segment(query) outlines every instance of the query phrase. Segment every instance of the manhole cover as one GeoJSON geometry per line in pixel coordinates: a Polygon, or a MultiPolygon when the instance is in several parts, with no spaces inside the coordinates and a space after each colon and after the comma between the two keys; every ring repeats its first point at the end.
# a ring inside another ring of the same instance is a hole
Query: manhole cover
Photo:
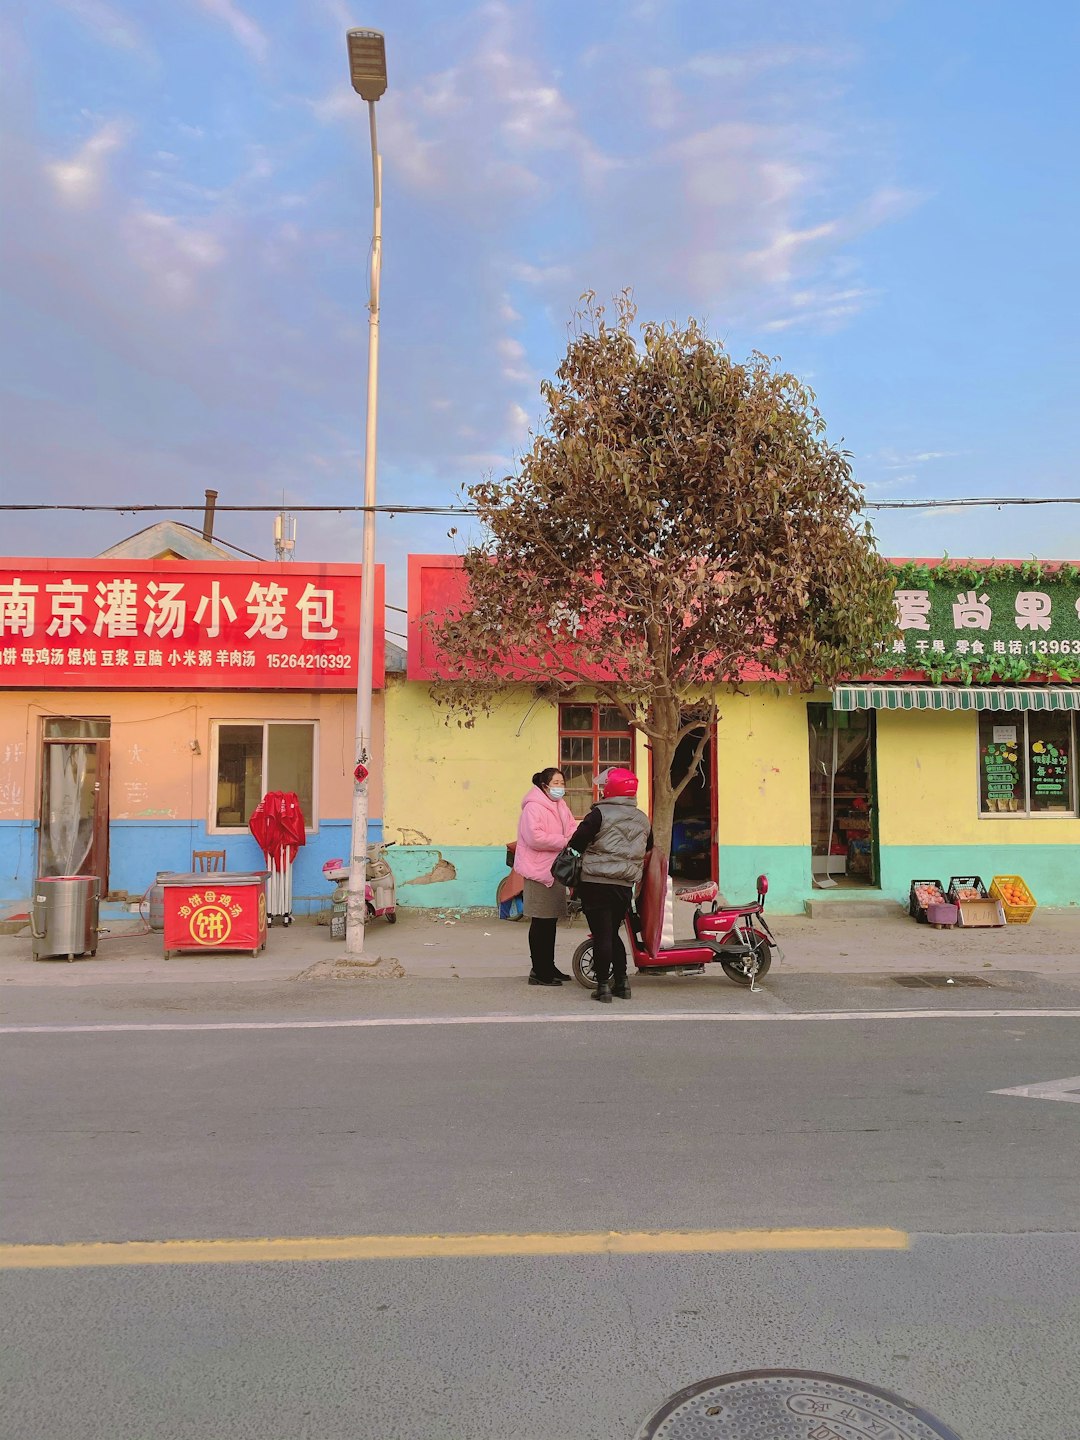
{"type": "Polygon", "coordinates": [[[893,1394],[852,1380],[811,1372],[767,1370],[747,1372],[705,1380],[674,1395],[641,1429],[636,1440],[959,1440],[955,1433],[923,1411],[893,1394]]]}
{"type": "Polygon", "coordinates": [[[991,988],[992,982],[982,977],[966,974],[949,977],[937,974],[896,975],[894,979],[895,983],[906,988],[944,988],[948,987],[991,988]]]}

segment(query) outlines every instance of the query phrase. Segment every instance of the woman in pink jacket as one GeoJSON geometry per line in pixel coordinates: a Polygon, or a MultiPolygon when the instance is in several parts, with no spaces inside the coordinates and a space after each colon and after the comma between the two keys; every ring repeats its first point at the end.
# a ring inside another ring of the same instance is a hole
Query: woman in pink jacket
{"type": "Polygon", "coordinates": [[[514,867],[524,880],[524,916],[530,920],[529,941],[532,969],[529,976],[529,985],[555,986],[572,977],[555,968],[554,957],[557,923],[567,915],[567,889],[551,876],[551,865],[576,829],[577,823],[565,801],[565,783],[561,770],[549,767],[533,775],[533,787],[522,800],[514,867]]]}

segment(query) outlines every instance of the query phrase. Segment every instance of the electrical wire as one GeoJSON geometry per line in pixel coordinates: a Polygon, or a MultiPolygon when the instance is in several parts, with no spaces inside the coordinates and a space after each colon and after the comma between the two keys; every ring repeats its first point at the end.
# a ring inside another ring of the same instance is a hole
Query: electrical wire
{"type": "Polygon", "coordinates": [[[1080,504],[1080,497],[968,497],[957,499],[901,501],[866,501],[863,507],[868,510],[918,510],[981,507],[993,507],[1066,504],[1071,505],[1080,504]]]}
{"type": "MultiPolygon", "coordinates": [[[[52,512],[67,511],[129,514],[150,513],[204,512],[204,505],[162,504],[5,503],[0,505],[0,512],[52,512]]],[[[449,516],[479,514],[475,507],[453,506],[390,505],[314,504],[310,505],[290,505],[289,513],[364,513],[449,516]]],[[[232,505],[217,503],[214,513],[280,513],[280,505],[232,505]]]]}
{"type": "MultiPolygon", "coordinates": [[[[923,510],[981,507],[1080,505],[1080,497],[1060,496],[1056,497],[964,497],[960,498],[864,502],[864,509],[878,511],[923,510]]],[[[0,512],[103,512],[120,514],[202,512],[204,505],[162,504],[1,503],[0,512]]],[[[480,513],[476,507],[460,506],[313,504],[290,506],[290,513],[373,513],[390,515],[475,516],[480,513]]],[[[231,505],[218,503],[214,513],[278,513],[280,507],[273,505],[231,505]]],[[[237,550],[241,550],[227,541],[219,541],[237,550]]]]}

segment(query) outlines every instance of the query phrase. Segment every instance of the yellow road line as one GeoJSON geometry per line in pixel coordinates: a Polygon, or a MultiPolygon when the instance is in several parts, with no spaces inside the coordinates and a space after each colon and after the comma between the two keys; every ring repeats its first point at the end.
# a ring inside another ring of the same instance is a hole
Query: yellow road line
{"type": "Polygon", "coordinates": [[[765,1229],[526,1234],[370,1235],[335,1237],[299,1237],[0,1245],[0,1269],[46,1269],[178,1264],[196,1265],[246,1263],[425,1259],[429,1258],[596,1255],[634,1255],[825,1250],[903,1250],[909,1245],[907,1233],[892,1228],[791,1228],[765,1229]]]}

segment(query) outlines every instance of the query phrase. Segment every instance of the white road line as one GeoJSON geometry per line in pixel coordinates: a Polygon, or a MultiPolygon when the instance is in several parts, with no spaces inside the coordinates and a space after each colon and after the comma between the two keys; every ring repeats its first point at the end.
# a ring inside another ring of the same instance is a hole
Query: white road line
{"type": "Polygon", "coordinates": [[[989,1093],[1000,1095],[1080,1103],[1080,1075],[1070,1078],[996,1090],[989,1093]]]}
{"type": "Polygon", "coordinates": [[[180,1022],[142,1022],[86,1024],[33,1024],[0,1026],[0,1035],[55,1034],[270,1031],[338,1029],[373,1029],[407,1027],[449,1027],[493,1025],[660,1023],[685,1022],[714,1023],[770,1023],[921,1020],[932,1019],[1080,1019],[1080,1009],[1039,1009],[899,1010],[803,1012],[599,1012],[591,1011],[574,1014],[438,1016],[264,1021],[180,1022]]]}

